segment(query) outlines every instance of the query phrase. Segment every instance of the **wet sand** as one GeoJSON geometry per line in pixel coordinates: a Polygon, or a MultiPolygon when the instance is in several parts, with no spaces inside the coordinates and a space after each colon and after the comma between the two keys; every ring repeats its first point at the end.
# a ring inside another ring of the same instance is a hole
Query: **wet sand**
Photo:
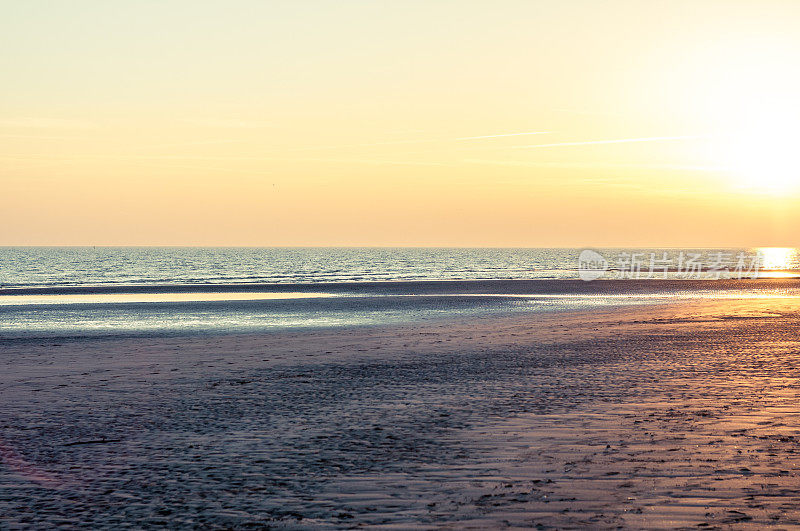
{"type": "Polygon", "coordinates": [[[249,335],[0,341],[0,514],[5,527],[99,526],[322,527],[466,528],[473,527],[609,528],[613,527],[786,528],[800,527],[800,300],[760,298],[424,322],[415,324],[249,335]]]}

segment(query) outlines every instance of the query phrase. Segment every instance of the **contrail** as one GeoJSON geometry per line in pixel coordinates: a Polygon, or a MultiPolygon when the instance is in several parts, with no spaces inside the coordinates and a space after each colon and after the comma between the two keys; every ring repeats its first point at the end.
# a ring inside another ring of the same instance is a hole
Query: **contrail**
{"type": "Polygon", "coordinates": [[[138,146],[134,146],[138,149],[156,149],[180,147],[186,147],[208,145],[239,143],[243,142],[243,140],[229,139],[221,139],[217,140],[202,140],[196,141],[165,144],[161,144],[138,146]]]}
{"type": "Polygon", "coordinates": [[[536,132],[523,132],[517,133],[499,134],[478,136],[466,137],[455,138],[452,140],[471,140],[493,138],[505,137],[520,136],[531,135],[550,134],[550,131],[538,131],[536,132]]]}
{"type": "Polygon", "coordinates": [[[600,111],[581,109],[559,108],[552,108],[553,111],[569,113],[573,114],[586,115],[609,116],[623,116],[623,114],[614,112],[604,111],[600,111]]]}
{"type": "Polygon", "coordinates": [[[298,148],[291,149],[288,151],[305,151],[331,149],[337,149],[353,147],[364,147],[389,145],[418,144],[444,142],[450,142],[496,138],[530,135],[551,134],[547,131],[537,131],[535,132],[526,132],[486,135],[465,137],[447,138],[425,139],[402,140],[340,145],[319,146],[298,148]]]}
{"type": "Polygon", "coordinates": [[[364,144],[354,144],[357,146],[380,145],[398,144],[417,143],[428,143],[454,141],[474,140],[483,139],[507,137],[531,135],[550,134],[548,131],[537,131],[535,132],[525,132],[487,135],[450,138],[426,139],[404,140],[380,142],[364,144]]]}
{"type": "Polygon", "coordinates": [[[660,137],[649,137],[626,139],[603,140],[553,143],[529,145],[511,146],[509,147],[519,149],[532,148],[544,148],[568,146],[598,145],[605,144],[633,143],[642,142],[669,141],[678,140],[695,139],[701,137],[695,136],[662,136],[660,137]]]}
{"type": "Polygon", "coordinates": [[[0,138],[28,139],[55,140],[63,140],[84,139],[88,137],[82,136],[61,136],[39,135],[31,135],[9,134],[1,134],[0,138]]]}
{"type": "Polygon", "coordinates": [[[620,163],[588,162],[548,162],[526,161],[502,160],[480,159],[463,159],[463,163],[525,167],[564,168],[580,168],[591,169],[595,168],[608,169],[647,169],[664,170],[713,172],[724,171],[728,169],[722,166],[696,165],[662,164],[620,163]]]}

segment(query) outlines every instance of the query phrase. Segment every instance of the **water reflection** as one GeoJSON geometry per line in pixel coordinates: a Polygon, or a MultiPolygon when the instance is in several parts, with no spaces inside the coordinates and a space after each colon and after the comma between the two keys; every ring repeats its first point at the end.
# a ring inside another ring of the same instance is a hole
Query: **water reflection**
{"type": "Polygon", "coordinates": [[[330,297],[334,294],[314,292],[232,292],[213,292],[209,293],[130,293],[51,295],[0,295],[0,306],[71,304],[137,303],[188,302],[266,300],[304,299],[309,298],[330,297]]]}
{"type": "Polygon", "coordinates": [[[785,278],[798,276],[800,272],[800,249],[789,247],[764,247],[756,249],[761,259],[761,271],[758,277],[765,278],[785,278]]]}

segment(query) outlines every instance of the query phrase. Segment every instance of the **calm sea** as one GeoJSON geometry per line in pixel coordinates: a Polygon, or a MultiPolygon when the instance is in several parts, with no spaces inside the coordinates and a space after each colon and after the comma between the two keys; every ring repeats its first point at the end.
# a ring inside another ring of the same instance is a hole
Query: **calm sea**
{"type": "MultiPolygon", "coordinates": [[[[108,247],[0,247],[0,284],[4,287],[43,287],[93,285],[281,283],[434,280],[523,279],[561,279],[578,278],[579,256],[583,249],[445,248],[176,248],[108,247]]],[[[666,252],[670,272],[676,272],[681,256],[698,255],[697,262],[708,266],[722,254],[733,264],[737,255],[744,253],[749,259],[758,249],[597,249],[600,253],[619,268],[626,268],[621,262],[635,257],[641,275],[646,275],[652,256],[657,260],[656,272],[662,272],[663,257],[666,252]]],[[[800,270],[800,254],[793,248],[780,253],[781,263],[765,264],[772,269],[800,270]]]]}
{"type": "Polygon", "coordinates": [[[578,254],[572,249],[484,249],[296,248],[9,248],[0,249],[0,284],[9,287],[124,284],[267,283],[336,282],[415,280],[551,278],[574,277],[578,254]]]}

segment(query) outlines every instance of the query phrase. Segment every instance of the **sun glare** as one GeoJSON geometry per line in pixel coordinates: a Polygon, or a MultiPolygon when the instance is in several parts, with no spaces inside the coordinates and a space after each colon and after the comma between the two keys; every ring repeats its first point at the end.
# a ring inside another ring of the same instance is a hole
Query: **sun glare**
{"type": "Polygon", "coordinates": [[[761,259],[761,270],[785,270],[794,269],[800,261],[800,250],[789,247],[766,247],[757,249],[761,259]]]}
{"type": "Polygon", "coordinates": [[[797,103],[791,99],[771,99],[767,101],[750,101],[745,109],[740,110],[736,121],[728,131],[716,136],[711,142],[712,156],[718,165],[724,168],[733,186],[748,192],[781,196],[800,193],[800,158],[798,152],[800,145],[800,110],[797,103]]]}
{"type": "Polygon", "coordinates": [[[798,158],[798,147],[800,147],[800,136],[797,129],[797,122],[784,115],[775,115],[769,113],[761,116],[758,124],[754,124],[745,130],[726,139],[727,146],[726,153],[727,164],[738,186],[754,192],[776,195],[795,193],[800,189],[800,158],[798,158]]]}
{"type": "MultiPolygon", "coordinates": [[[[705,146],[708,150],[710,165],[722,171],[729,186],[747,193],[780,196],[800,194],[800,73],[793,66],[796,62],[792,47],[780,36],[772,38],[746,38],[722,42],[698,54],[690,71],[685,73],[684,79],[691,79],[690,90],[685,93],[695,99],[692,105],[694,118],[707,135],[705,146]]],[[[690,99],[681,99],[679,113],[690,99]]]]}

